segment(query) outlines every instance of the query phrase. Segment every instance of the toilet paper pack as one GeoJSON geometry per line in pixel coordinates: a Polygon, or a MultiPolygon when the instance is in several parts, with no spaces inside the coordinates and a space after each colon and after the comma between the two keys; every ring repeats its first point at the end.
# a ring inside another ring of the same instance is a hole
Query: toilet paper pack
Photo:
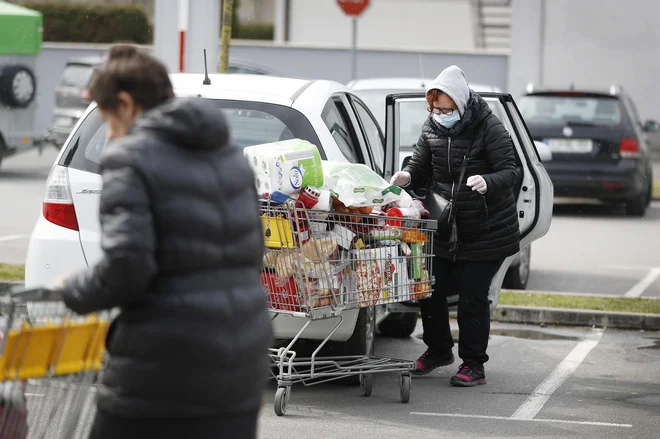
{"type": "Polygon", "coordinates": [[[251,146],[244,149],[244,155],[248,160],[255,174],[257,191],[261,194],[268,192],[279,191],[291,195],[298,193],[303,187],[310,186],[318,188],[323,187],[323,171],[320,154],[317,147],[311,143],[301,139],[292,139],[271,143],[251,146]]]}

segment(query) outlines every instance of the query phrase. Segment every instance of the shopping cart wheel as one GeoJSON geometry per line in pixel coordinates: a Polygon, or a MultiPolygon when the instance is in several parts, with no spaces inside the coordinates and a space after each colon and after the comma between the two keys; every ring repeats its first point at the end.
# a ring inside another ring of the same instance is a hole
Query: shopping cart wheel
{"type": "Polygon", "coordinates": [[[372,374],[367,373],[365,374],[360,374],[359,377],[361,392],[362,396],[369,397],[372,392],[373,382],[373,378],[372,374]]]}
{"type": "Polygon", "coordinates": [[[400,395],[402,403],[408,403],[410,398],[411,384],[412,379],[410,374],[406,373],[401,375],[399,383],[400,385],[400,395]]]}
{"type": "Polygon", "coordinates": [[[274,409],[277,416],[283,416],[286,412],[288,400],[290,396],[290,388],[286,387],[278,387],[275,395],[274,404],[274,409]]]}

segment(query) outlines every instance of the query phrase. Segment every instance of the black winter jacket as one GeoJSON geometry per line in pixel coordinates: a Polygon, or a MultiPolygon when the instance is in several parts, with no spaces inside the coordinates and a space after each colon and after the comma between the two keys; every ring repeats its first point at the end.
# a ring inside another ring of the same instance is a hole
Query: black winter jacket
{"type": "Polygon", "coordinates": [[[265,294],[259,280],[264,245],[252,172],[240,149],[229,141],[228,127],[221,111],[210,102],[200,99],[185,99],[170,102],[143,115],[133,126],[127,137],[108,143],[101,164],[103,184],[100,200],[103,257],[96,265],[70,279],[62,291],[66,305],[80,314],[118,307],[122,310],[112,325],[105,344],[111,357],[104,373],[98,403],[99,410],[119,417],[214,417],[254,411],[260,406],[267,371],[267,352],[272,336],[272,327],[267,311],[265,294]]]}
{"type": "MultiPolygon", "coordinates": [[[[509,134],[498,118],[493,114],[488,104],[473,91],[461,121],[450,130],[436,124],[429,116],[424,125],[413,155],[405,170],[411,174],[411,189],[425,187],[432,178],[432,189],[449,200],[453,183],[458,183],[461,167],[470,142],[474,139],[470,152],[467,169],[456,199],[458,235],[459,239],[458,249],[455,256],[457,260],[498,260],[519,252],[519,226],[514,191],[518,176],[514,146],[509,134]],[[481,175],[487,183],[487,191],[483,196],[466,185],[467,177],[481,175]]],[[[451,257],[448,242],[437,242],[436,255],[445,258],[451,257]]]]}

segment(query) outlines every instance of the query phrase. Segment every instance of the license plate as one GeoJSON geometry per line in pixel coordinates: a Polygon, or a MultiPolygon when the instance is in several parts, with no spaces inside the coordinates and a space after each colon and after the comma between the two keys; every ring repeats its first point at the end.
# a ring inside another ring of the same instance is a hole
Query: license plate
{"type": "Polygon", "coordinates": [[[593,141],[590,139],[546,139],[545,143],[547,144],[552,152],[561,153],[591,153],[593,149],[593,141]]]}
{"type": "Polygon", "coordinates": [[[55,120],[54,124],[58,126],[66,127],[70,127],[73,123],[73,118],[67,117],[59,117],[55,120]]]}

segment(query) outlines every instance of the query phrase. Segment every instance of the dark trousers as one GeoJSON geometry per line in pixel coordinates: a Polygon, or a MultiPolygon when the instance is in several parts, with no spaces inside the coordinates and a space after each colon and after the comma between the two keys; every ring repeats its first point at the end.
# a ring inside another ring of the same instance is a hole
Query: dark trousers
{"type": "Polygon", "coordinates": [[[420,300],[420,304],[424,333],[423,339],[431,354],[442,356],[448,354],[454,346],[450,328],[447,297],[458,293],[459,356],[465,363],[481,365],[488,361],[487,349],[490,329],[490,311],[488,295],[491,282],[503,261],[486,261],[454,262],[447,259],[435,258],[433,265],[435,280],[434,292],[431,298],[420,300]]]}
{"type": "Polygon", "coordinates": [[[193,438],[198,439],[257,439],[258,412],[247,414],[205,419],[172,419],[168,418],[156,419],[121,418],[97,411],[90,434],[88,439],[142,439],[146,438],[173,439],[193,438]]]}

